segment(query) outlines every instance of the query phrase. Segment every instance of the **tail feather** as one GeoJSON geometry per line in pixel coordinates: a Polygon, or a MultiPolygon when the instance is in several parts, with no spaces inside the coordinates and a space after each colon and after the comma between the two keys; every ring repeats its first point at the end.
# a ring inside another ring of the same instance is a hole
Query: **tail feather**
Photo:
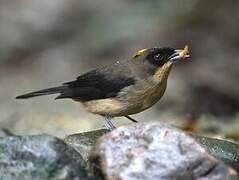
{"type": "Polygon", "coordinates": [[[16,97],[16,99],[25,99],[34,97],[39,96],[48,95],[60,93],[64,92],[64,89],[65,91],[67,87],[65,86],[58,86],[60,87],[55,87],[41,90],[25,94],[21,95],[16,97]]]}

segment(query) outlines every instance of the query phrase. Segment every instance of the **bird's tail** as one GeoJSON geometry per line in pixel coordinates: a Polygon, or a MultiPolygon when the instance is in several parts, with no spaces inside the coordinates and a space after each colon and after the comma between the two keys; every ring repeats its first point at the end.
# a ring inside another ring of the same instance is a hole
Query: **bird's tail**
{"type": "Polygon", "coordinates": [[[49,95],[53,94],[62,93],[66,90],[67,87],[65,86],[58,86],[60,87],[55,87],[41,90],[33,92],[32,92],[18,96],[17,95],[16,99],[25,99],[34,97],[38,96],[49,95]]]}

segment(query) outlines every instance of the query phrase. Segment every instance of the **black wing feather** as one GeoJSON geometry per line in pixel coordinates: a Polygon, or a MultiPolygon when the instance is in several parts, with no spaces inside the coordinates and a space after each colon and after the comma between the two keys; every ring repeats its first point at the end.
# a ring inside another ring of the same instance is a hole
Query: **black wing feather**
{"type": "MultiPolygon", "coordinates": [[[[17,99],[21,99],[30,98],[34,97],[39,96],[54,94],[61,94],[55,98],[57,99],[68,98],[76,99],[80,101],[86,101],[100,99],[108,98],[117,96],[121,89],[122,89],[135,83],[135,80],[126,73],[123,73],[117,69],[110,68],[106,69],[102,69],[94,70],[80,76],[74,81],[69,82],[65,83],[61,86],[28,93],[17,97],[17,99]]],[[[120,70],[124,70],[128,68],[120,68],[120,70]]]]}
{"type": "Polygon", "coordinates": [[[56,99],[65,98],[69,98],[78,99],[82,101],[86,101],[114,97],[120,92],[120,90],[135,83],[135,80],[131,77],[126,77],[128,76],[113,73],[110,71],[102,72],[95,70],[94,70],[80,76],[74,81],[68,82],[63,84],[63,85],[69,87],[65,91],[60,94],[56,99]]]}

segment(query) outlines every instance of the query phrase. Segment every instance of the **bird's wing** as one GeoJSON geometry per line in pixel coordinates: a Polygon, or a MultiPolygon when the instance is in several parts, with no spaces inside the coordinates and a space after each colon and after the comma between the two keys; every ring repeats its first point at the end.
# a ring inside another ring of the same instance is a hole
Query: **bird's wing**
{"type": "MultiPolygon", "coordinates": [[[[68,82],[62,85],[68,87],[55,99],[65,98],[69,98],[76,99],[82,101],[86,101],[100,99],[108,98],[112,97],[116,97],[118,93],[122,89],[135,83],[135,80],[127,74],[120,72],[116,70],[117,68],[107,68],[109,69],[94,70],[80,76],[74,81],[68,82]]],[[[126,69],[122,69],[123,72],[126,69]]]]}

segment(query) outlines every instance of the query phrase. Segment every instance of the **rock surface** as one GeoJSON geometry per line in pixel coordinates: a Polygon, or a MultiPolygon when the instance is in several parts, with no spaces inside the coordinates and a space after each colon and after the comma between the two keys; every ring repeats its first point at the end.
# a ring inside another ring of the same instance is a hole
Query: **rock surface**
{"type": "Polygon", "coordinates": [[[178,180],[191,180],[196,179],[205,180],[224,179],[222,180],[237,179],[235,171],[210,155],[193,139],[181,131],[168,125],[156,123],[139,123],[131,126],[123,127],[117,129],[105,135],[99,139],[90,157],[90,163],[95,175],[104,179],[123,179],[142,180],[148,179],[152,180],[156,179],[171,180],[171,179],[178,180]]]}
{"type": "Polygon", "coordinates": [[[207,137],[205,137],[197,135],[192,135],[196,140],[197,141],[212,155],[217,158],[220,159],[227,164],[231,166],[238,171],[239,171],[239,144],[233,143],[229,141],[223,140],[207,137]]]}
{"type": "Polygon", "coordinates": [[[10,180],[21,179],[28,180],[35,179],[33,180],[52,179],[73,179],[75,180],[80,179],[84,179],[84,180],[88,178],[87,172],[85,170],[85,164],[80,154],[71,147],[66,144],[61,140],[48,135],[37,135],[33,136],[12,136],[0,138],[0,180],[10,180]]]}
{"type": "MultiPolygon", "coordinates": [[[[213,156],[221,160],[225,163],[231,166],[238,171],[239,171],[239,145],[226,140],[217,139],[193,134],[190,135],[201,145],[213,156]]],[[[75,134],[70,135],[65,138],[64,141],[68,144],[75,148],[82,156],[85,161],[88,161],[88,159],[90,152],[92,148],[95,144],[98,138],[107,133],[109,131],[105,129],[100,129],[98,130],[97,130],[86,132],[75,134]]]]}
{"type": "Polygon", "coordinates": [[[92,131],[75,134],[67,136],[64,140],[67,144],[71,145],[74,149],[80,153],[85,161],[88,161],[88,157],[90,152],[92,148],[96,143],[97,139],[108,132],[110,132],[106,129],[100,129],[98,130],[92,131]]]}

